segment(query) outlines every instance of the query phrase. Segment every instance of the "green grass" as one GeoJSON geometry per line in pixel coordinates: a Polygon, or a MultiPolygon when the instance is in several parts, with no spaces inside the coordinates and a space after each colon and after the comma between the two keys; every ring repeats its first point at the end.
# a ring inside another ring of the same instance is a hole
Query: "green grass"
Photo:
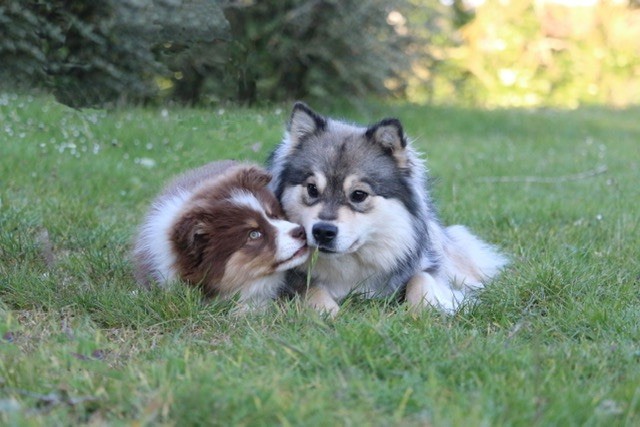
{"type": "Polygon", "coordinates": [[[347,300],[333,322],[292,304],[283,304],[265,315],[237,319],[229,316],[229,303],[202,306],[196,293],[183,289],[167,293],[138,291],[132,281],[128,253],[133,233],[150,200],[171,175],[213,159],[236,158],[263,161],[280,138],[289,107],[252,110],[128,109],[114,112],[70,110],[47,99],[0,94],[0,424],[11,425],[295,425],[517,425],[638,425],[640,421],[640,227],[640,110],[585,109],[573,111],[540,110],[478,111],[460,109],[377,104],[361,110],[330,112],[355,121],[371,122],[385,116],[398,116],[429,161],[437,204],[445,223],[464,223],[511,255],[512,264],[480,297],[480,302],[449,318],[430,310],[414,317],[404,306],[386,301],[347,300]],[[590,174],[602,165],[605,173],[590,174]]]}

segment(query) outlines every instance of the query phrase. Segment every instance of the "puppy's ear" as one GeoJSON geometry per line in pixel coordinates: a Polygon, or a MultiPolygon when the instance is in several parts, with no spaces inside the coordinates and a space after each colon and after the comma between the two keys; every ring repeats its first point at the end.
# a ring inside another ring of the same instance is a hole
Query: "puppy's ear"
{"type": "Polygon", "coordinates": [[[366,138],[373,143],[378,145],[388,154],[393,157],[400,168],[406,167],[407,161],[406,151],[407,143],[400,120],[393,118],[387,118],[369,127],[365,133],[366,138]]]}
{"type": "Polygon", "coordinates": [[[178,252],[186,256],[178,261],[188,269],[196,267],[202,261],[202,249],[205,243],[206,237],[206,233],[204,224],[201,219],[194,214],[186,214],[181,217],[175,225],[170,238],[178,252]]]}
{"type": "Polygon", "coordinates": [[[213,297],[217,291],[214,284],[218,283],[224,268],[225,259],[221,261],[218,256],[212,257],[212,253],[217,254],[219,250],[216,246],[216,240],[211,240],[209,235],[210,231],[207,226],[207,219],[203,218],[201,209],[182,215],[174,225],[170,238],[175,258],[175,265],[181,278],[191,285],[200,287],[207,297],[213,297]]]}
{"type": "Polygon", "coordinates": [[[242,170],[239,177],[240,179],[240,185],[245,188],[253,190],[258,190],[264,188],[272,179],[272,175],[268,172],[260,168],[256,167],[251,167],[242,170]]]}
{"type": "Polygon", "coordinates": [[[290,119],[287,128],[289,135],[291,146],[291,148],[297,147],[303,140],[314,133],[323,131],[326,129],[327,123],[326,119],[314,111],[302,102],[296,102],[293,107],[290,119]]]}

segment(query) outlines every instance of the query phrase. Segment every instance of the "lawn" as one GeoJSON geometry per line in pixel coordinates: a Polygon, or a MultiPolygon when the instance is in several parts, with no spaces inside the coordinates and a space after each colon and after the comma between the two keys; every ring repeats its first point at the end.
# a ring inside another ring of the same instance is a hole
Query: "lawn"
{"type": "Polygon", "coordinates": [[[175,109],[71,110],[47,98],[0,94],[0,425],[351,425],[355,426],[640,425],[640,109],[516,110],[485,111],[397,104],[328,111],[315,104],[314,109],[360,122],[371,122],[386,116],[397,116],[427,159],[433,179],[433,194],[445,224],[463,223],[510,255],[510,267],[480,295],[478,302],[449,317],[432,310],[416,315],[392,301],[347,300],[336,320],[328,320],[291,302],[275,306],[265,315],[229,318],[229,303],[202,305],[196,293],[181,288],[169,293],[139,291],[132,280],[129,253],[132,236],[150,200],[171,175],[211,160],[229,157],[262,162],[281,137],[289,106],[254,109],[175,109]]]}

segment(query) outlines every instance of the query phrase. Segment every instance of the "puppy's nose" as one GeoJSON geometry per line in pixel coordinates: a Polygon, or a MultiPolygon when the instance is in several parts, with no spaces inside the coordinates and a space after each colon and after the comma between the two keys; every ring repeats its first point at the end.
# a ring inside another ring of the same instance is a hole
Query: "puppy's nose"
{"type": "Polygon", "coordinates": [[[304,240],[306,240],[305,229],[301,226],[297,226],[297,227],[290,231],[290,236],[295,239],[304,240]]]}
{"type": "Polygon", "coordinates": [[[319,245],[328,245],[332,243],[338,233],[338,229],[335,225],[325,222],[315,223],[312,229],[313,236],[319,245]]]}

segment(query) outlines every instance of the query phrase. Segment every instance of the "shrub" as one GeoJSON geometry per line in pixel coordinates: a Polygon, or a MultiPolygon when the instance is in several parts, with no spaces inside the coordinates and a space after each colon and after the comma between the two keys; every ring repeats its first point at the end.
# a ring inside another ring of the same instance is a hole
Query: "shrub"
{"type": "Polygon", "coordinates": [[[8,0],[0,9],[0,32],[6,35],[0,41],[0,61],[8,65],[4,69],[3,81],[16,82],[24,86],[37,86],[53,91],[59,101],[75,107],[111,104],[148,100],[159,95],[162,86],[157,84],[158,80],[170,78],[171,72],[155,51],[165,44],[196,46],[200,43],[211,43],[226,36],[228,25],[217,3],[205,0],[184,0],[180,2],[153,0],[84,2],[61,0],[8,0]]]}
{"type": "Polygon", "coordinates": [[[364,2],[357,0],[286,0],[277,2],[253,2],[248,6],[226,8],[226,15],[230,22],[234,41],[230,47],[230,70],[237,82],[237,99],[252,102],[259,97],[272,100],[299,98],[310,96],[321,98],[388,93],[389,89],[385,87],[385,80],[398,75],[410,65],[404,52],[408,39],[408,34],[400,34],[388,20],[389,14],[404,3],[400,1],[375,0],[364,2]]]}
{"type": "Polygon", "coordinates": [[[8,0],[0,9],[0,32],[7,35],[0,40],[0,60],[7,65],[4,76],[29,86],[39,86],[53,91],[59,101],[76,107],[146,101],[168,96],[186,103],[197,103],[204,94],[214,100],[235,100],[251,103],[257,100],[279,100],[312,96],[325,98],[388,92],[384,80],[397,75],[408,64],[404,50],[408,36],[399,33],[387,19],[390,12],[402,1],[314,0],[250,1],[186,0],[179,1],[153,0],[86,2],[58,0],[8,0]]]}

